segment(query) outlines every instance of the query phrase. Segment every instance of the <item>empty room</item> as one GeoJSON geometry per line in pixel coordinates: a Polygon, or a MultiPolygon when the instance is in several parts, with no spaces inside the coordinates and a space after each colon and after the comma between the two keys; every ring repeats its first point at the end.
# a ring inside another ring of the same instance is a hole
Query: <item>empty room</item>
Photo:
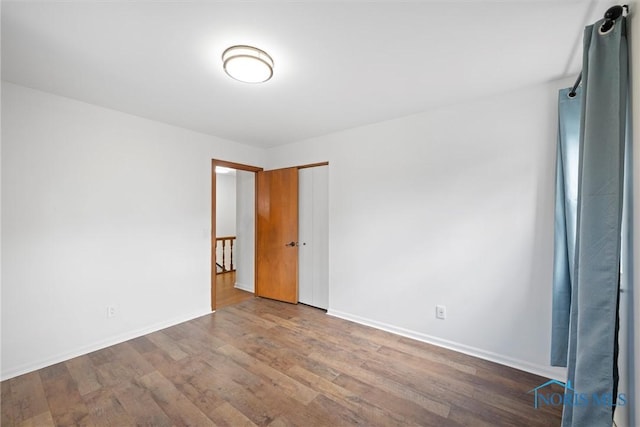
{"type": "Polygon", "coordinates": [[[640,425],[640,242],[640,18],[640,2],[523,0],[307,1],[91,1],[1,1],[1,426],[485,426],[634,427],[640,425]]]}

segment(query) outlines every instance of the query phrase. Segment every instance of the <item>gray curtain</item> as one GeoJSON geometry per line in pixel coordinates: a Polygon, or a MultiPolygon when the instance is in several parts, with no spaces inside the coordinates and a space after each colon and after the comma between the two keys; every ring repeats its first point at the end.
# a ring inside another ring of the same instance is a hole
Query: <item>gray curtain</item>
{"type": "Polygon", "coordinates": [[[627,46],[625,17],[619,17],[610,32],[599,34],[603,20],[585,28],[584,39],[582,93],[574,99],[567,98],[566,90],[560,92],[559,113],[560,123],[559,130],[556,199],[556,225],[553,294],[552,364],[568,367],[567,393],[587,396],[589,400],[584,404],[577,405],[565,403],[562,426],[611,426],[614,405],[591,398],[609,396],[615,401],[617,386],[617,343],[619,283],[627,95],[627,46]],[[580,102],[577,163],[568,164],[574,162],[576,101],[580,102]],[[572,182],[577,182],[577,199],[573,200],[574,190],[572,182]]]}
{"type": "Polygon", "coordinates": [[[573,97],[569,96],[570,88],[560,90],[558,101],[558,135],[556,165],[556,182],[555,219],[553,293],[551,361],[552,366],[567,366],[572,280],[574,266],[577,213],[578,179],[580,116],[582,101],[582,89],[578,87],[573,97]]]}

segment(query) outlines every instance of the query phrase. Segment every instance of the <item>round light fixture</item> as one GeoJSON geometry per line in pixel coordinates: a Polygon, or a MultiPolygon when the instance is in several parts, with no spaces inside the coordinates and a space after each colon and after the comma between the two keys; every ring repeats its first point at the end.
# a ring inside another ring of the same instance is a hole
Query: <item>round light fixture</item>
{"type": "Polygon", "coordinates": [[[260,83],[268,81],[273,75],[273,71],[274,63],[272,58],[265,52],[255,47],[243,45],[236,45],[225,50],[222,55],[223,66],[226,73],[231,77],[239,81],[249,83],[260,83]]]}

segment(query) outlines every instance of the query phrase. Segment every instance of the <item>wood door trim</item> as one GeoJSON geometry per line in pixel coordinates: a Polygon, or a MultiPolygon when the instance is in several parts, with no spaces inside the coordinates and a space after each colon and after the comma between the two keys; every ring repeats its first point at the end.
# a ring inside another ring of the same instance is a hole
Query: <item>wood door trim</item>
{"type": "Polygon", "coordinates": [[[302,166],[297,166],[297,169],[303,169],[317,167],[324,166],[328,166],[329,164],[329,162],[327,161],[325,162],[321,162],[309,164],[301,165],[302,166]]]}
{"type": "MultiPolygon", "coordinates": [[[[211,266],[210,286],[211,304],[211,310],[215,312],[216,306],[216,262],[215,258],[216,254],[216,185],[217,183],[215,170],[216,166],[227,167],[233,169],[246,171],[256,173],[263,170],[263,168],[232,162],[216,159],[212,159],[211,198],[211,233],[210,240],[211,258],[210,262],[211,266]]],[[[257,190],[254,195],[254,207],[257,203],[257,190]]],[[[258,256],[256,251],[254,257],[258,256]]],[[[255,223],[254,228],[255,230],[256,224],[255,223]]]]}
{"type": "Polygon", "coordinates": [[[290,166],[273,169],[268,169],[265,171],[276,171],[286,169],[296,168],[297,170],[309,168],[323,166],[328,166],[330,162],[326,161],[328,162],[322,162],[307,164],[295,166],[290,166]]]}

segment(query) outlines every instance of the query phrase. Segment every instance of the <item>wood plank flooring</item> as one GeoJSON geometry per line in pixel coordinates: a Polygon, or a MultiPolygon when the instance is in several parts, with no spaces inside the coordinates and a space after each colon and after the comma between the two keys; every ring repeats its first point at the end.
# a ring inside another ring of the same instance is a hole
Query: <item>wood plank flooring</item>
{"type": "Polygon", "coordinates": [[[243,301],[254,298],[254,294],[246,291],[235,288],[236,276],[236,271],[216,275],[216,309],[220,309],[228,306],[237,304],[243,301]]]}
{"type": "Polygon", "coordinates": [[[553,426],[560,425],[561,408],[533,409],[533,395],[526,393],[546,380],[541,377],[332,317],[308,306],[287,304],[258,298],[251,299],[185,323],[2,382],[2,426],[274,426],[553,426]]]}

